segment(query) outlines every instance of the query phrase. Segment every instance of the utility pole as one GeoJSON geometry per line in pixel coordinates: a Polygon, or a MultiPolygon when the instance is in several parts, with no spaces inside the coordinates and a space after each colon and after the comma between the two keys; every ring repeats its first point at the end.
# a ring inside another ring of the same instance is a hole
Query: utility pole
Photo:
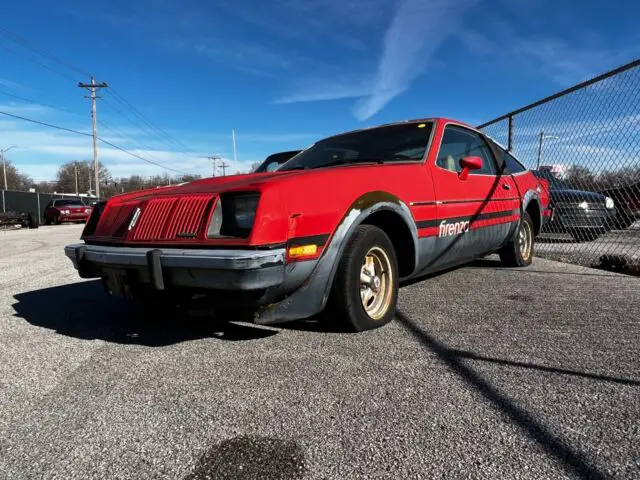
{"type": "Polygon", "coordinates": [[[544,133],[542,130],[539,135],[539,142],[537,160],[537,170],[539,170],[540,166],[541,158],[541,154],[544,137],[544,133]]]}
{"type": "Polygon", "coordinates": [[[6,166],[5,162],[4,151],[2,150],[0,150],[0,155],[2,162],[3,175],[4,183],[4,189],[6,192],[7,188],[6,166]]]}
{"type": "Polygon", "coordinates": [[[11,146],[5,149],[1,149],[0,152],[0,157],[2,161],[2,165],[4,182],[4,189],[6,192],[7,188],[7,183],[6,164],[5,153],[13,148],[18,148],[14,145],[11,146]]]}
{"type": "Polygon", "coordinates": [[[206,158],[212,161],[212,176],[215,177],[216,175],[216,163],[218,160],[222,160],[222,158],[218,155],[212,155],[214,156],[209,156],[203,157],[201,158],[206,158]]]}
{"type": "Polygon", "coordinates": [[[93,146],[93,156],[95,172],[96,195],[99,199],[100,194],[99,185],[99,164],[97,140],[97,124],[96,99],[101,97],[96,96],[96,91],[102,88],[106,88],[109,86],[105,81],[97,85],[94,78],[92,75],[90,84],[79,82],[78,85],[81,88],[87,88],[90,92],[90,96],[85,96],[85,98],[90,98],[92,102],[92,114],[93,146]]]}
{"type": "Polygon", "coordinates": [[[226,174],[226,168],[230,166],[229,165],[223,162],[222,162],[220,166],[221,167],[223,172],[223,176],[227,175],[226,174]]]}
{"type": "Polygon", "coordinates": [[[542,131],[541,130],[539,137],[539,142],[537,158],[537,170],[539,170],[541,161],[541,155],[542,151],[543,143],[545,139],[558,139],[559,137],[552,135],[547,135],[542,131]]]}
{"type": "Polygon", "coordinates": [[[235,131],[236,130],[232,129],[233,151],[234,155],[234,163],[237,163],[236,143],[235,136],[235,131]]]}

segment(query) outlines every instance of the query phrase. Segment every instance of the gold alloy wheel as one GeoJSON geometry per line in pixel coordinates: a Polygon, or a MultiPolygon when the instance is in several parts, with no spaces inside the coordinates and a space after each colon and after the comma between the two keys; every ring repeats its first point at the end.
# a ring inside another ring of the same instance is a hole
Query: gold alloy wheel
{"type": "Polygon", "coordinates": [[[376,246],[371,248],[365,256],[360,275],[360,296],[363,307],[368,316],[374,320],[380,320],[387,312],[391,302],[393,294],[393,273],[388,255],[382,248],[376,246]]]}
{"type": "Polygon", "coordinates": [[[521,256],[526,261],[528,261],[532,253],[533,238],[531,226],[530,222],[522,222],[519,229],[518,240],[518,244],[521,256]]]}

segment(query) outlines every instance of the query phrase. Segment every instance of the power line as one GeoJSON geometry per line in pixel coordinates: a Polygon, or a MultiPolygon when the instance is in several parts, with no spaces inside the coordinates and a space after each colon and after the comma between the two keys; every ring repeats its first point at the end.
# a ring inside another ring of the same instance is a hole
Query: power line
{"type": "Polygon", "coordinates": [[[4,28],[0,27],[0,34],[25,47],[41,55],[82,75],[89,78],[91,75],[76,66],[53,54],[42,49],[28,40],[4,28]]]}
{"type": "MultiPolygon", "coordinates": [[[[136,121],[109,102],[107,98],[103,98],[104,103],[115,112],[124,118],[135,127],[139,129],[144,133],[152,137],[156,140],[158,140],[165,145],[170,146],[168,147],[173,150],[177,147],[169,143],[163,138],[159,136],[153,131],[149,130],[148,128],[136,121]]],[[[191,155],[185,152],[181,151],[180,152],[190,157],[191,155]]]]}
{"type": "MultiPolygon", "coordinates": [[[[0,94],[15,98],[32,104],[45,106],[60,111],[74,114],[80,116],[84,116],[77,112],[50,104],[38,101],[21,96],[2,91],[0,91],[0,94]]],[[[140,144],[131,138],[124,135],[120,130],[113,126],[108,125],[104,120],[98,120],[98,123],[108,130],[113,132],[122,139],[133,145],[135,147],[144,150],[154,150],[140,144]]],[[[40,122],[33,120],[33,122],[54,128],[64,128],[42,122],[40,122]]],[[[70,132],[85,135],[91,135],[86,133],[81,132],[70,129],[64,129],[70,132]]],[[[153,155],[149,154],[153,158],[154,158],[161,163],[162,161],[153,155]]],[[[24,120],[29,120],[16,115],[14,116],[24,120]]],[[[101,141],[105,142],[101,137],[97,137],[101,141]]],[[[172,170],[170,167],[162,166],[162,168],[167,168],[172,170]]],[[[12,114],[4,113],[8,115],[12,114]]]]}
{"type": "Polygon", "coordinates": [[[68,128],[55,125],[40,121],[21,116],[2,111],[0,111],[0,114],[10,117],[18,119],[32,123],[68,132],[85,136],[90,137],[92,136],[92,134],[68,128]]]}
{"type": "Polygon", "coordinates": [[[25,97],[0,90],[0,94],[14,98],[23,101],[37,105],[43,106],[54,109],[60,111],[74,114],[80,116],[84,116],[78,112],[61,107],[46,103],[35,100],[25,97]]]}
{"type": "Polygon", "coordinates": [[[11,48],[6,46],[7,45],[0,44],[0,48],[8,51],[18,56],[25,58],[33,63],[38,65],[55,73],[73,81],[77,80],[67,74],[53,68],[41,62],[19,52],[11,48]]]}
{"type": "Polygon", "coordinates": [[[171,144],[173,148],[178,148],[182,153],[186,153],[182,149],[188,150],[192,153],[197,153],[179,141],[174,139],[170,136],[163,130],[159,127],[158,127],[149,120],[135,107],[129,102],[120,94],[112,88],[111,91],[113,97],[131,111],[139,118],[151,128],[154,130],[171,144]]]}
{"type": "MultiPolygon", "coordinates": [[[[4,115],[13,118],[59,130],[88,137],[92,137],[91,133],[84,132],[40,121],[17,115],[2,111],[0,111],[0,115],[4,115]]],[[[161,168],[183,174],[187,173],[162,165],[129,151],[110,142],[100,137],[96,138],[107,145],[131,156],[139,159],[147,163],[155,165],[161,168]]]]}
{"type": "Polygon", "coordinates": [[[146,147],[137,142],[132,138],[125,135],[117,128],[112,126],[107,125],[103,120],[97,120],[103,127],[112,132],[121,138],[121,139],[130,144],[134,147],[142,150],[146,150],[149,157],[153,158],[159,162],[163,164],[163,161],[154,155],[148,152],[154,149],[146,147]]]}

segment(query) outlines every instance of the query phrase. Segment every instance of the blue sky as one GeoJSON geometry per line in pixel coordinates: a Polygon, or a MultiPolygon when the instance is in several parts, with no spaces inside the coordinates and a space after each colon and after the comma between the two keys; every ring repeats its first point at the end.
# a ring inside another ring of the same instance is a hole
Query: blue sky
{"type": "MultiPolygon", "coordinates": [[[[5,4],[0,25],[113,86],[98,103],[99,134],[111,142],[171,168],[190,173],[209,174],[211,167],[205,155],[220,154],[231,164],[230,171],[243,170],[273,152],[307,146],[315,140],[337,132],[398,120],[430,116],[446,116],[477,124],[637,57],[640,52],[640,35],[637,28],[640,4],[632,1],[593,2],[538,0],[234,0],[200,1],[140,0],[97,2],[60,0],[55,2],[22,0],[5,4]],[[154,132],[118,102],[118,93],[170,137],[171,141],[154,132]],[[234,163],[230,130],[236,130],[238,163],[234,163]]],[[[90,106],[76,82],[89,80],[78,72],[33,53],[0,34],[0,91],[34,100],[39,104],[28,103],[0,93],[0,110],[85,131],[90,129],[90,106]],[[29,60],[34,59],[57,71],[53,72],[29,60]]],[[[19,145],[7,155],[18,167],[38,180],[53,180],[58,165],[66,161],[91,158],[91,140],[0,117],[0,148],[19,145]]],[[[165,171],[103,145],[100,157],[116,176],[134,174],[151,175],[165,171]]]]}

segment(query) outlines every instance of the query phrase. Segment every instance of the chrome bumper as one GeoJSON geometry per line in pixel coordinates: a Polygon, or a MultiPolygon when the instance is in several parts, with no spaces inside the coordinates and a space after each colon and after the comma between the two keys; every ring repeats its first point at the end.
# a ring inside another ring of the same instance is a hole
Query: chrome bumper
{"type": "Polygon", "coordinates": [[[284,269],[285,249],[261,250],[239,250],[129,247],[89,245],[82,243],[65,246],[65,255],[70,259],[82,278],[94,278],[118,275],[134,275],[137,281],[150,284],[155,289],[162,290],[168,285],[195,288],[232,290],[251,290],[271,287],[281,284],[284,279],[284,269]]]}

